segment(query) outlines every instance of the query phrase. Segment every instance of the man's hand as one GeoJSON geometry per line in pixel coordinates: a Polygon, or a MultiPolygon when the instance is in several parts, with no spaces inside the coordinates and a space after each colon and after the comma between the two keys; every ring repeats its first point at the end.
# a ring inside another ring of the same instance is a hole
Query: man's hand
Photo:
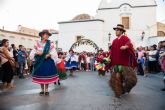
{"type": "Polygon", "coordinates": [[[125,50],[129,48],[128,47],[126,44],[125,46],[121,46],[120,48],[121,50],[125,50]]]}

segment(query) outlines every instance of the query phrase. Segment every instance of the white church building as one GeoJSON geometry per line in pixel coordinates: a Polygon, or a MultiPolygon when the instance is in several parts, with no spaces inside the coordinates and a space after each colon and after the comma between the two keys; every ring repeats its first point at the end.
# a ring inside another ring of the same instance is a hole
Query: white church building
{"type": "Polygon", "coordinates": [[[94,51],[96,46],[95,47],[92,43],[96,44],[98,48],[101,48],[106,51],[108,50],[108,46],[112,43],[113,39],[115,39],[115,31],[112,29],[118,24],[123,24],[125,27],[127,31],[126,33],[132,41],[133,43],[136,47],[142,45],[144,46],[148,44],[148,37],[153,36],[157,36],[157,32],[156,9],[157,5],[155,1],[156,0],[102,0],[97,11],[96,15],[93,17],[87,14],[81,14],[68,21],[59,22],[59,32],[57,36],[56,34],[56,39],[58,36],[58,48],[60,48],[64,51],[68,51],[71,47],[76,51],[94,51]],[[93,45],[91,47],[86,45],[80,45],[83,44],[80,39],[85,39],[89,40],[87,44],[93,45]]]}

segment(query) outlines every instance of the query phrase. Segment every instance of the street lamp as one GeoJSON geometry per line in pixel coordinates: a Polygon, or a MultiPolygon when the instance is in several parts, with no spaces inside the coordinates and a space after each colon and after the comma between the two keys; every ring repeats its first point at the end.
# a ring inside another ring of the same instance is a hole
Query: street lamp
{"type": "Polygon", "coordinates": [[[58,50],[58,41],[55,41],[56,50],[58,50]]]}
{"type": "Polygon", "coordinates": [[[142,33],[141,40],[143,41],[145,34],[144,30],[142,33]]]}
{"type": "Polygon", "coordinates": [[[108,33],[109,39],[108,45],[108,49],[109,51],[109,47],[111,46],[111,33],[108,33]]]}
{"type": "Polygon", "coordinates": [[[111,39],[111,33],[108,34],[109,38],[109,43],[111,39]]]}

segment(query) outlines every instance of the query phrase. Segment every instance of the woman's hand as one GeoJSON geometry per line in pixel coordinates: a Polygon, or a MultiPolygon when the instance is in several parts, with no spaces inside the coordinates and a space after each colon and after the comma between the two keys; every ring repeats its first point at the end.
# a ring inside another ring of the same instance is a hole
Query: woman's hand
{"type": "Polygon", "coordinates": [[[12,58],[9,60],[16,61],[14,60],[16,59],[12,58]]]}
{"type": "Polygon", "coordinates": [[[48,53],[46,56],[46,59],[51,57],[50,53],[49,55],[48,53]]]}
{"type": "Polygon", "coordinates": [[[35,54],[37,55],[42,56],[43,54],[44,53],[40,51],[35,54]]]}

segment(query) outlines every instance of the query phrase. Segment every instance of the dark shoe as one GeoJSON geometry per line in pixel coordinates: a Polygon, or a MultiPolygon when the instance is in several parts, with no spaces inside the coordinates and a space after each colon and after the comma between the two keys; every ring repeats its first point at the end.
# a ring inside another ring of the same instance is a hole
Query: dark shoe
{"type": "Polygon", "coordinates": [[[42,96],[44,95],[44,92],[40,92],[39,95],[42,96]]]}
{"type": "Polygon", "coordinates": [[[165,88],[164,88],[162,89],[161,90],[161,91],[165,91],[165,88]]]}
{"type": "Polygon", "coordinates": [[[49,92],[45,92],[45,95],[48,96],[49,96],[49,92]]]}
{"type": "Polygon", "coordinates": [[[61,85],[60,81],[58,81],[58,85],[61,85]]]}
{"type": "Polygon", "coordinates": [[[56,85],[56,82],[53,83],[56,85]]]}

